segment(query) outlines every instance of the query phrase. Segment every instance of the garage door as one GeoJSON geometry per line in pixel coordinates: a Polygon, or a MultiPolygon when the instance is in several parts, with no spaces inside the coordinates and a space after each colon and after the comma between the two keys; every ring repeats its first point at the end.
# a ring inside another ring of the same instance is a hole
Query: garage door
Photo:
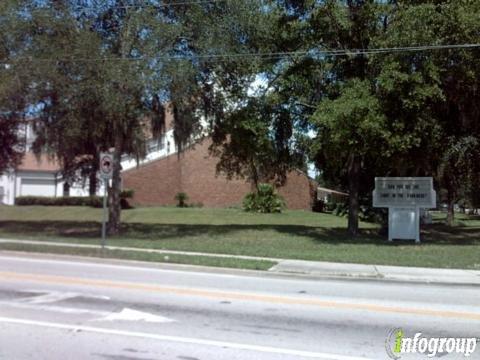
{"type": "Polygon", "coordinates": [[[55,179],[29,179],[21,178],[21,187],[20,196],[55,196],[55,179]]]}

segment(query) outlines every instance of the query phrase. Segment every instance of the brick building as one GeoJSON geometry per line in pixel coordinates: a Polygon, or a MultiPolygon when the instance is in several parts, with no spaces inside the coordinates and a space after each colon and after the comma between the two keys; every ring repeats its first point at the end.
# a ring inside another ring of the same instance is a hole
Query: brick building
{"type": "MultiPolygon", "coordinates": [[[[143,205],[173,205],[177,202],[173,199],[178,192],[184,192],[188,195],[190,203],[200,203],[207,207],[224,207],[240,205],[245,195],[252,190],[252,185],[244,179],[227,180],[225,176],[216,174],[216,166],[218,159],[210,155],[208,149],[211,141],[206,137],[180,154],[174,153],[139,165],[122,172],[123,187],[133,189],[135,193],[133,203],[143,205]]],[[[311,210],[317,184],[301,171],[293,171],[288,174],[286,184],[277,190],[283,196],[289,209],[300,209],[311,210]]]]}
{"type": "MultiPolygon", "coordinates": [[[[162,136],[150,139],[147,143],[147,155],[138,165],[135,159],[126,155],[121,158],[123,188],[134,189],[133,203],[137,205],[176,205],[175,195],[180,192],[185,192],[189,198],[189,203],[200,203],[207,207],[224,207],[240,205],[245,195],[252,190],[252,185],[245,180],[239,179],[227,180],[225,176],[215,174],[218,159],[210,155],[208,149],[211,143],[207,133],[203,134],[203,138],[179,154],[175,142],[172,111],[168,106],[165,113],[166,131],[162,136]]],[[[69,185],[69,191],[65,192],[65,182],[62,178],[60,164],[43,155],[38,158],[31,153],[31,145],[35,138],[33,120],[25,123],[26,151],[21,165],[0,175],[0,203],[13,205],[17,196],[88,196],[88,181],[80,181],[69,185]]],[[[286,184],[277,190],[285,198],[288,208],[310,210],[315,197],[317,184],[301,171],[293,171],[288,174],[286,184]]],[[[97,189],[97,194],[103,194],[103,186],[97,189]]]]}

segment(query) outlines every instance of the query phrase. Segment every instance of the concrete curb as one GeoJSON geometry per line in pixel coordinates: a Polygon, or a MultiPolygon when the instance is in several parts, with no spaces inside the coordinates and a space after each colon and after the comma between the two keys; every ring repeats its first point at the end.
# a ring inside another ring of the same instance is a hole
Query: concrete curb
{"type": "MultiPolygon", "coordinates": [[[[275,262],[282,261],[285,259],[280,259],[264,257],[245,256],[241,255],[218,254],[214,253],[192,252],[170,250],[130,247],[108,246],[108,245],[104,248],[108,250],[125,251],[130,251],[159,254],[172,255],[200,256],[222,258],[230,258],[246,260],[267,261],[275,262]]],[[[32,245],[41,245],[59,247],[81,248],[86,249],[101,249],[101,245],[96,245],[72,243],[28,240],[4,239],[0,239],[0,244],[5,243],[25,244],[32,245]]]]}
{"type": "MultiPolygon", "coordinates": [[[[377,280],[420,283],[480,286],[480,271],[461,269],[446,269],[411,267],[343,263],[323,262],[260,257],[194,252],[136,248],[129,247],[107,246],[106,249],[120,251],[130,251],[161,254],[174,254],[178,255],[241,259],[246,260],[270,261],[278,264],[268,270],[269,274],[288,275],[295,275],[305,277],[317,278],[377,280]]],[[[0,239],[0,244],[7,243],[77,248],[100,249],[100,245],[78,244],[44,241],[5,239],[0,239]]]]}

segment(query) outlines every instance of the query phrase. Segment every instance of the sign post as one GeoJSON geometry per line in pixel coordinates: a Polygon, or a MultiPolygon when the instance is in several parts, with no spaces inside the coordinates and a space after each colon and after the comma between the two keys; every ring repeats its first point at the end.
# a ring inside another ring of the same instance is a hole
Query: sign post
{"type": "Polygon", "coordinates": [[[388,238],[390,242],[394,239],[411,239],[420,242],[420,209],[436,208],[436,193],[433,187],[433,179],[429,177],[378,177],[375,180],[375,189],[373,192],[373,207],[385,207],[389,209],[389,217],[388,238]]]}
{"type": "Polygon", "coordinates": [[[106,243],[106,233],[107,211],[107,192],[109,181],[112,177],[113,173],[113,155],[108,153],[100,153],[100,162],[99,166],[100,172],[100,176],[104,183],[103,209],[102,230],[102,237],[101,242],[102,250],[104,250],[106,243]]]}

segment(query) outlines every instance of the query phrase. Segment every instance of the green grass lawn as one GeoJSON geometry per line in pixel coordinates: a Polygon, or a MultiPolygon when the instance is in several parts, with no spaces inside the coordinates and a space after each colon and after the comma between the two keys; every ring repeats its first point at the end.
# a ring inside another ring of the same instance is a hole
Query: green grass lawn
{"type": "MultiPolygon", "coordinates": [[[[437,223],[422,229],[423,243],[417,246],[412,242],[386,242],[385,236],[378,235],[379,226],[361,222],[361,236],[351,239],[346,231],[346,218],[303,211],[287,211],[281,214],[250,214],[237,209],[166,208],[139,208],[122,212],[123,227],[121,236],[108,239],[110,245],[244,255],[312,260],[415,266],[480,269],[480,217],[460,216],[457,226],[449,228],[442,224],[439,216],[435,217],[437,223]]],[[[83,207],[44,207],[38,206],[4,207],[0,208],[0,237],[99,244],[101,210],[83,207]]]]}

